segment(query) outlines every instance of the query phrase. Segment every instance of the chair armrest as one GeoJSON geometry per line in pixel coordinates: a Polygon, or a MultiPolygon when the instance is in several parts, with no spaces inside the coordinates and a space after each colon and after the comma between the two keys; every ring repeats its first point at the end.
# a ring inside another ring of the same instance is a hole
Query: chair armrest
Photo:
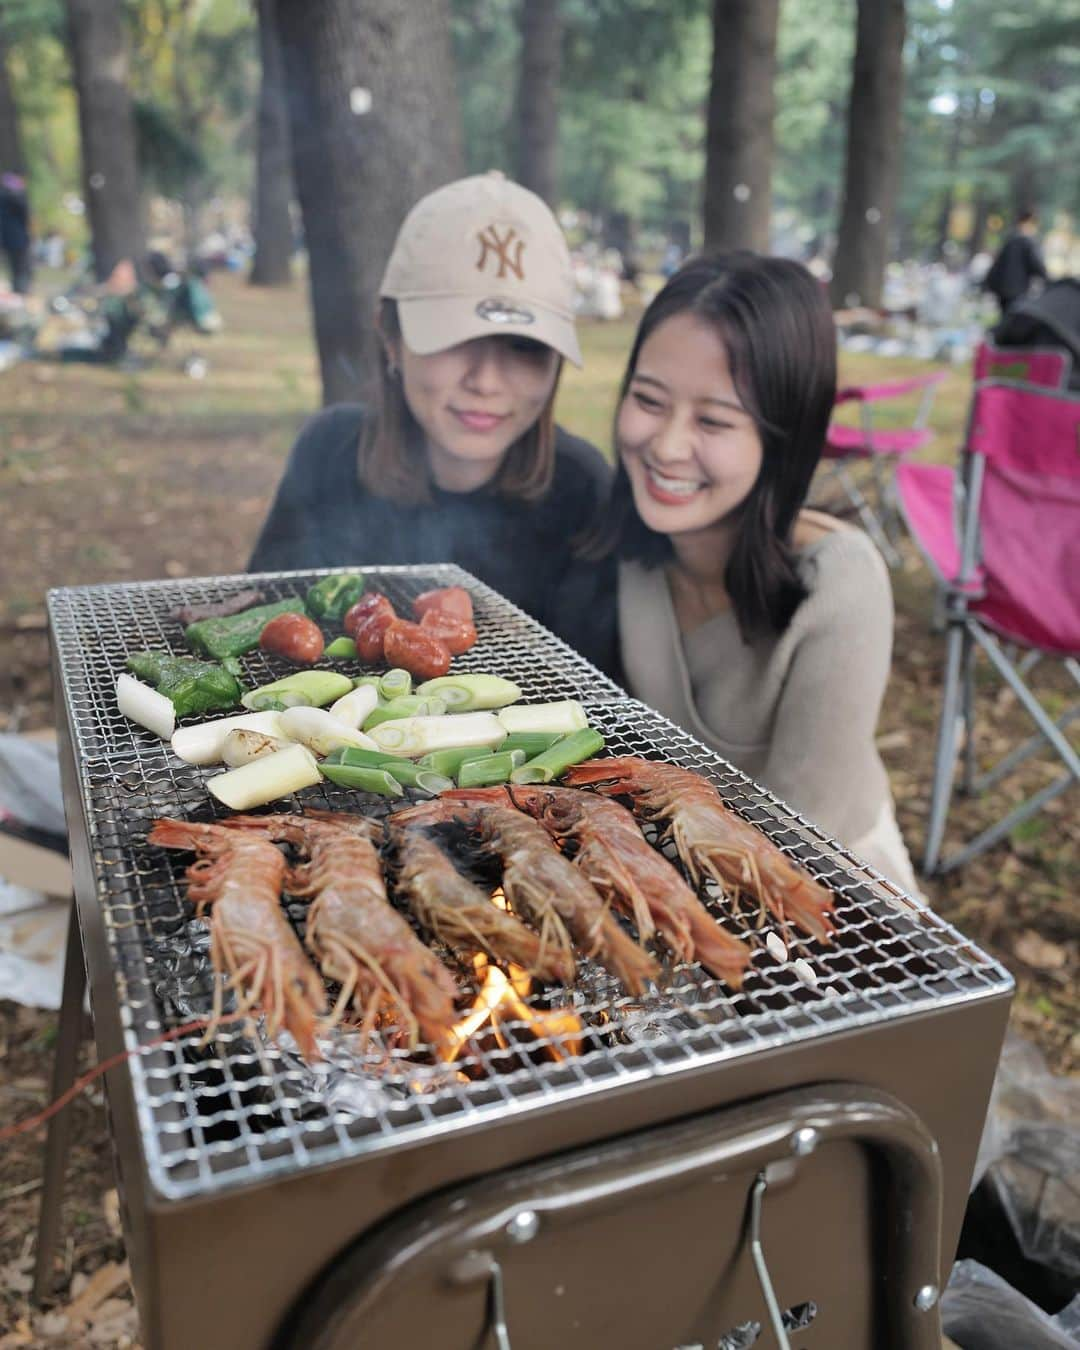
{"type": "Polygon", "coordinates": [[[948,371],[936,371],[918,375],[905,380],[887,382],[873,385],[847,386],[837,392],[836,402],[854,400],[869,402],[901,397],[907,394],[932,388],[946,378],[948,371]]]}

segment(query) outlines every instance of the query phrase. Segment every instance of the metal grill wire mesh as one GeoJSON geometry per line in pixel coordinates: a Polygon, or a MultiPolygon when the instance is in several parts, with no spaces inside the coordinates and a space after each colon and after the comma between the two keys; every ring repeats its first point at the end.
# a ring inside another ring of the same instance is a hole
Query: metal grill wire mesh
{"type": "MultiPolygon", "coordinates": [[[[181,627],[167,612],[179,604],[219,600],[253,582],[246,576],[65,589],[49,593],[50,615],[91,837],[100,901],[128,1050],[143,1049],[129,1061],[151,1183],[161,1196],[177,1198],[377,1149],[436,1130],[465,1128],[495,1112],[536,1108],[652,1075],[672,1072],[1004,990],[1008,974],[933,914],[919,907],[701,744],[622,691],[537,624],[458,568],[442,567],[367,569],[370,588],[382,590],[406,614],[412,597],[433,586],[466,585],[474,597],[480,641],[454,668],[485,670],[517,680],[529,702],[578,696],[613,754],[639,755],[683,765],[712,779],[729,805],[758,826],[837,893],[837,935],[828,948],[787,931],[788,959],[769,953],[755,907],[736,908],[708,882],[700,894],[711,910],[756,949],[753,964],[738,995],[697,967],[667,960],[656,995],[631,999],[614,979],[587,961],[575,989],[537,989],[525,1000],[534,1008],[571,1007],[587,1031],[575,1048],[556,1037],[561,1062],[540,1061],[545,1044],[522,1021],[500,1019],[501,1044],[490,1035],[471,1043],[458,1072],[428,1067],[402,1050],[358,1049],[355,1037],[339,1031],[324,1039],[327,1063],[309,1067],[284,1043],[276,1045],[237,1022],[220,1028],[207,1046],[198,1034],[148,1049],[161,1033],[211,1011],[213,989],[208,931],[186,898],[183,871],[190,858],[147,847],[145,833],[161,814],[209,820],[224,812],[205,791],[207,771],[183,765],[162,742],[125,720],[116,710],[115,681],[128,653],[145,648],[185,653],[181,627]]],[[[290,803],[385,814],[385,801],[325,784],[290,803]]],[[[322,573],[288,573],[254,579],[271,599],[300,593],[322,573]]],[[[256,652],[243,660],[251,685],[281,676],[281,665],[256,652]]],[[[306,906],[297,902],[286,909],[301,934],[306,906]]],[[[460,986],[469,989],[469,975],[458,968],[460,986]]]]}

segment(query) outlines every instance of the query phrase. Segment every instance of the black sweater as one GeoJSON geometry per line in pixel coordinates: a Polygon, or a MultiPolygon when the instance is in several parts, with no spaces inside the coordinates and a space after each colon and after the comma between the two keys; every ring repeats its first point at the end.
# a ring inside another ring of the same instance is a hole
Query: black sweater
{"type": "Polygon", "coordinates": [[[594,446],[557,429],[553,486],[540,502],[526,503],[497,495],[487,488],[459,494],[433,487],[431,503],[406,507],[369,494],[358,478],[358,445],[366,414],[361,405],[341,405],[324,410],[309,421],[296,442],[249,564],[249,571],[300,570],[327,567],[451,562],[460,565],[517,605],[607,672],[617,674],[614,565],[582,563],[571,555],[571,540],[595,520],[610,480],[610,468],[594,446]]]}

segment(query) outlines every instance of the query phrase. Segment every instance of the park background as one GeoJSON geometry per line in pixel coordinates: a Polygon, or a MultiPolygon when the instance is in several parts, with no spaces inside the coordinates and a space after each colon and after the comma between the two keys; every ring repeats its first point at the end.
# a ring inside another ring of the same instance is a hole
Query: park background
{"type": "MultiPolygon", "coordinates": [[[[638,313],[659,283],[668,251],[743,244],[800,257],[814,265],[840,313],[841,384],[946,368],[930,417],[936,437],[924,457],[952,463],[965,433],[972,346],[993,314],[977,281],[1020,206],[1036,207],[1051,274],[1077,272],[1080,136],[1080,3],[1030,0],[1019,10],[986,0],[452,0],[2,0],[0,4],[0,166],[26,176],[36,240],[54,239],[34,274],[35,350],[0,373],[0,731],[39,732],[52,724],[43,596],[54,585],[234,572],[242,569],[299,425],[323,402],[363,392],[374,290],[398,219],[419,194],[464,172],[499,168],[533,186],[559,210],[581,268],[585,370],[564,373],[558,419],[608,450],[616,387],[638,313]],[[99,368],[57,362],[55,296],[69,296],[92,325],[95,289],[121,260],[162,249],[182,270],[198,260],[223,321],[220,332],[137,340],[121,367],[99,368]],[[618,272],[614,307],[586,292],[618,272]]],[[[1065,796],[963,871],[926,884],[933,905],[1008,965],[1019,982],[1012,1021],[1066,1075],[1080,1065],[1075,804],[1065,796]]],[[[28,1134],[0,1153],[0,1346],[130,1344],[138,1337],[125,1280],[101,1095],[93,1090],[76,1104],[77,1140],[65,1213],[66,1244],[52,1323],[26,1305],[41,1140],[28,1134]],[[91,1278],[99,1294],[76,1332],[64,1313],[91,1278]]],[[[907,841],[918,856],[928,801],[944,644],[931,627],[932,583],[909,540],[892,577],[897,609],[893,670],[878,735],[907,841]]],[[[0,1002],[0,1117],[11,1120],[45,1104],[55,1015],[0,1002]]],[[[949,838],[968,835],[1056,773],[1037,758],[995,798],[956,801],[949,838]]],[[[1015,701],[980,670],[987,693],[977,747],[986,760],[1029,732],[1015,701]]],[[[1063,709],[1067,688],[1050,671],[1038,681],[1045,703],[1063,709]]]]}

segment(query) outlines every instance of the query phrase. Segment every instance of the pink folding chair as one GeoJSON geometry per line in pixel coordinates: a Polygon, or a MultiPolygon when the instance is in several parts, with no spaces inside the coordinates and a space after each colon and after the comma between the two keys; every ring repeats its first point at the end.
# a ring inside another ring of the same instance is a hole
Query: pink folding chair
{"type": "Polygon", "coordinates": [[[1077,686],[1080,678],[1080,397],[1028,384],[991,380],[977,384],[959,474],[944,465],[901,464],[896,479],[900,510],[941,587],[946,619],[946,663],[923,872],[948,871],[979,855],[1080,779],[1080,758],[1064,731],[1080,713],[1079,703],[1052,719],[1023,678],[1041,657],[1060,659],[1077,686]],[[948,857],[940,854],[953,785],[958,724],[964,732],[963,789],[969,793],[985,790],[1039,750],[1052,749],[1063,762],[1066,772],[948,857]],[[980,647],[1035,722],[1037,733],[978,776],[975,771],[974,662],[980,647]]]}
{"type": "Polygon", "coordinates": [[[1071,354],[1064,349],[1054,348],[1001,348],[987,340],[980,344],[975,353],[973,375],[975,382],[991,379],[1000,382],[1017,382],[1065,391],[1068,386],[1072,365],[1071,354]]]}
{"type": "Polygon", "coordinates": [[[946,372],[938,371],[902,380],[873,385],[847,387],[838,391],[835,406],[854,401],[859,404],[859,423],[854,425],[831,420],[822,457],[831,462],[831,472],[826,475],[838,483],[890,566],[896,566],[900,560],[889,531],[897,519],[894,487],[887,470],[929,442],[933,434],[928,421],[937,386],[946,377],[946,372]],[[922,395],[913,421],[904,426],[883,426],[875,420],[875,410],[880,413],[880,405],[907,397],[920,391],[922,395]],[[868,461],[877,504],[871,503],[853,471],[851,461],[868,461]]]}

